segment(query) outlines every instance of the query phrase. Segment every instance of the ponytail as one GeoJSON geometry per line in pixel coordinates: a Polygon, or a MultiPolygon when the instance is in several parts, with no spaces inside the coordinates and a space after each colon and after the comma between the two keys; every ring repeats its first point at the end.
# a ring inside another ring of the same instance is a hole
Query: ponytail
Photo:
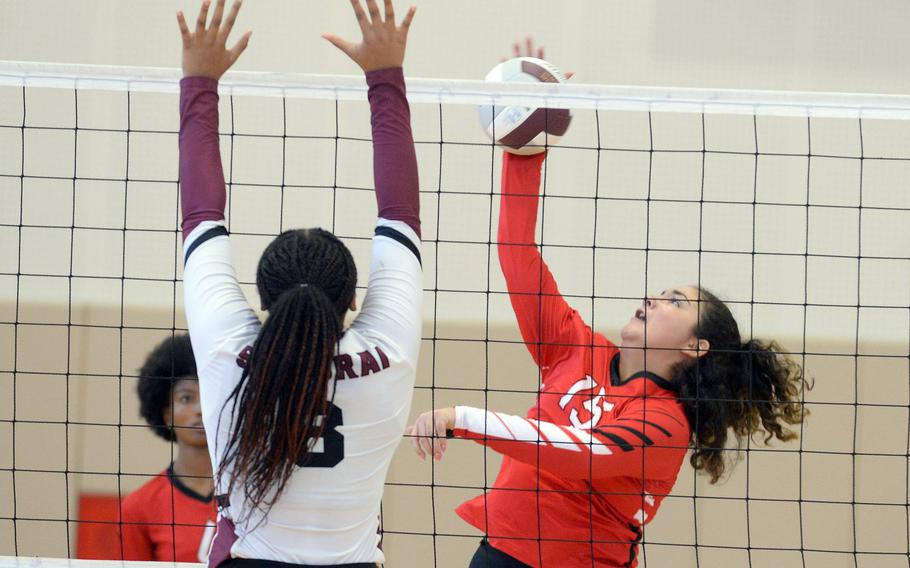
{"type": "Polygon", "coordinates": [[[797,438],[796,433],[782,425],[781,422],[791,425],[801,423],[803,418],[808,414],[801,401],[806,383],[802,368],[791,358],[784,351],[776,341],[765,343],[754,339],[742,344],[743,375],[751,378],[751,392],[745,392],[747,402],[743,419],[734,424],[734,432],[739,436],[746,436],[762,430],[765,432],[764,443],[769,442],[773,436],[782,441],[789,441],[797,438]]]}
{"type": "Polygon", "coordinates": [[[278,237],[263,254],[257,276],[261,299],[270,312],[252,348],[244,376],[228,400],[233,402],[231,414],[234,420],[229,441],[218,469],[219,482],[225,471],[230,473],[228,493],[242,485],[249,513],[256,509],[269,510],[282,493],[296,466],[307,462],[314,442],[322,436],[326,421],[317,418],[327,415],[332,364],[342,333],[343,314],[353,298],[356,273],[349,251],[329,232],[313,230],[287,232],[278,237]],[[312,259],[324,261],[314,266],[312,259]]]}
{"type": "Polygon", "coordinates": [[[692,431],[693,452],[689,461],[696,470],[704,470],[715,484],[726,471],[725,449],[731,429],[740,448],[746,439],[757,433],[764,433],[763,442],[767,444],[773,437],[785,442],[795,439],[797,434],[785,426],[801,423],[808,414],[802,403],[803,392],[811,387],[804,377],[803,369],[775,341],[763,342],[755,339],[742,343],[735,320],[727,307],[709,291],[700,288],[701,304],[699,321],[695,331],[696,336],[708,340],[710,347],[708,352],[686,367],[677,369],[674,379],[680,389],[679,398],[683,405],[692,431]]]}

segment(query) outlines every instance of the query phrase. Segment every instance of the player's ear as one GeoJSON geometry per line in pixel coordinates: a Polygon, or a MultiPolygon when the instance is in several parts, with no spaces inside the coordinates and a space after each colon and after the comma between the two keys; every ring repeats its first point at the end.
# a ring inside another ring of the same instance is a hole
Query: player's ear
{"type": "Polygon", "coordinates": [[[356,311],[357,309],[357,302],[356,293],[352,298],[349,308],[350,311],[356,311]]]}
{"type": "Polygon", "coordinates": [[[710,348],[710,344],[708,340],[699,338],[693,336],[693,337],[686,346],[687,348],[683,350],[683,354],[693,360],[697,358],[702,357],[707,354],[710,348]]]}

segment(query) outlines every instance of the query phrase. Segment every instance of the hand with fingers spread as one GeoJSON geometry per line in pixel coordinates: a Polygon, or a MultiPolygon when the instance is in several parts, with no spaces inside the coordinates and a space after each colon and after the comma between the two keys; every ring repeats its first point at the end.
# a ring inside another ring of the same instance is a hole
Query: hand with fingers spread
{"type": "MultiPolygon", "coordinates": [[[[513,58],[522,57],[534,57],[538,59],[545,60],[544,46],[535,46],[535,42],[533,36],[530,35],[525,37],[523,46],[521,41],[517,41],[513,42],[513,51],[512,56],[513,58]],[[521,51],[524,46],[524,52],[521,51]]],[[[570,79],[575,75],[574,71],[568,71],[564,73],[566,80],[570,79]]],[[[506,61],[508,59],[501,56],[500,62],[506,61]]]]}
{"type": "Polygon", "coordinates": [[[446,437],[448,430],[454,429],[455,423],[455,410],[453,406],[424,413],[415,421],[414,425],[406,428],[406,434],[410,436],[412,446],[420,458],[425,460],[429,454],[438,461],[442,459],[447,446],[446,437]]]}
{"type": "Polygon", "coordinates": [[[537,46],[535,49],[535,42],[532,36],[525,36],[524,43],[524,53],[522,53],[522,45],[520,41],[513,42],[513,52],[512,57],[534,57],[540,59],[545,59],[543,46],[537,46]]]}
{"type": "Polygon", "coordinates": [[[235,0],[226,19],[222,22],[226,0],[217,0],[212,20],[207,28],[206,24],[211,1],[204,0],[196,21],[195,31],[190,32],[182,11],[176,14],[182,37],[183,47],[182,65],[184,77],[199,76],[218,80],[234,63],[246,48],[252,32],[247,30],[231,49],[227,49],[226,43],[242,4],[242,0],[235,0]]]}
{"type": "Polygon", "coordinates": [[[404,59],[408,31],[417,7],[410,7],[400,26],[396,24],[392,0],[385,0],[385,17],[381,14],[376,0],[366,0],[368,12],[365,12],[360,0],[350,0],[361,29],[363,38],[361,43],[350,42],[332,33],[325,33],[321,35],[346,54],[366,72],[386,68],[401,67],[404,59]]]}

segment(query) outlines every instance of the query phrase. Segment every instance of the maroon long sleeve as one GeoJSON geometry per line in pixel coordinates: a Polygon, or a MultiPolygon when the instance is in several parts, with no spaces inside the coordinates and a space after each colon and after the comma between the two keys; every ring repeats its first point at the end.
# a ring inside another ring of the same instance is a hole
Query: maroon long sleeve
{"type": "Polygon", "coordinates": [[[203,221],[223,221],[226,199],[225,183],[220,153],[218,130],[218,107],[217,80],[203,77],[186,77],[181,80],[180,107],[179,162],[181,190],[182,226],[184,239],[203,221]]]}
{"type": "MultiPolygon", "coordinates": [[[[402,69],[398,67],[367,72],[372,119],[374,158],[374,177],[379,214],[384,219],[405,221],[420,236],[418,173],[402,69]]],[[[224,220],[225,186],[218,139],[217,80],[200,77],[188,77],[181,80],[180,171],[184,238],[204,220],[224,220]]]]}
{"type": "Polygon", "coordinates": [[[366,79],[369,87],[368,96],[371,107],[374,161],[374,179],[379,216],[385,219],[405,222],[420,236],[418,168],[410,124],[410,115],[402,67],[395,67],[367,72],[366,79]]]}

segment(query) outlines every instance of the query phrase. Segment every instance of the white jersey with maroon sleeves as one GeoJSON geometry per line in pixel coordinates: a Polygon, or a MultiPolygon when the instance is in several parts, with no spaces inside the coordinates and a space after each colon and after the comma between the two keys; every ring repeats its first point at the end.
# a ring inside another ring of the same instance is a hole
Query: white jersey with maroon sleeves
{"type": "MultiPolygon", "coordinates": [[[[385,561],[379,545],[379,510],[386,474],[408,419],[420,345],[422,284],[418,235],[404,222],[379,219],[374,237],[368,289],[360,313],[340,341],[329,388],[332,402],[324,435],[315,445],[310,459],[297,469],[268,513],[246,510],[242,486],[237,486],[223,515],[245,521],[236,526],[237,540],[231,548],[232,556],[305,564],[332,564],[385,561]]],[[[204,423],[213,464],[220,465],[233,425],[230,396],[240,382],[249,353],[262,324],[246,300],[235,276],[227,233],[221,221],[203,221],[185,239],[185,307],[198,370],[204,423]]],[[[230,470],[222,477],[229,480],[230,470]]]]}

